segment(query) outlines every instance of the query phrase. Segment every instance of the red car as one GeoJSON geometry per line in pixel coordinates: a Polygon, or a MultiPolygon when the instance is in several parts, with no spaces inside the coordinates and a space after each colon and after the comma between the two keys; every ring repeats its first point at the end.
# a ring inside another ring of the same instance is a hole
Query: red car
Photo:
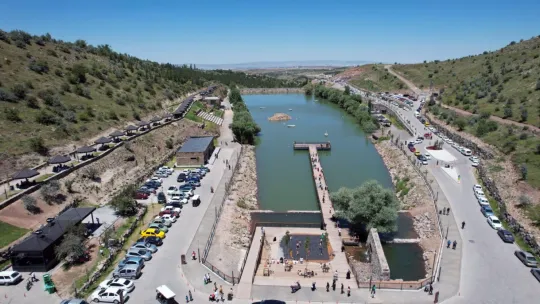
{"type": "Polygon", "coordinates": [[[140,192],[136,192],[135,197],[135,199],[141,199],[143,200],[148,199],[149,195],[146,193],[140,192]]]}
{"type": "Polygon", "coordinates": [[[177,218],[179,218],[180,214],[177,212],[170,210],[164,210],[159,213],[159,216],[162,216],[166,214],[170,214],[176,217],[177,218]]]}
{"type": "Polygon", "coordinates": [[[416,150],[414,146],[409,146],[409,149],[413,154],[416,150]]]}
{"type": "Polygon", "coordinates": [[[425,139],[432,139],[432,133],[425,133],[424,136],[425,139]]]}

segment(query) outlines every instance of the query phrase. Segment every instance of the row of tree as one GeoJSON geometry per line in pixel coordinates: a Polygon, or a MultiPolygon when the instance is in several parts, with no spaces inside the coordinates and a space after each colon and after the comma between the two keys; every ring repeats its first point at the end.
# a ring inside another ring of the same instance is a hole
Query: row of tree
{"type": "Polygon", "coordinates": [[[254,144],[256,136],[261,130],[257,123],[253,119],[249,111],[242,98],[239,90],[235,87],[232,87],[230,92],[229,99],[233,106],[234,112],[233,122],[231,127],[236,140],[242,144],[254,144]]]}
{"type": "Polygon", "coordinates": [[[362,98],[358,95],[350,95],[350,90],[347,86],[345,91],[326,87],[321,85],[314,86],[308,84],[305,88],[306,94],[310,95],[312,91],[315,96],[329,101],[338,105],[350,114],[353,115],[363,130],[368,133],[371,133],[378,128],[378,121],[370,115],[370,104],[364,104],[362,98]]]}

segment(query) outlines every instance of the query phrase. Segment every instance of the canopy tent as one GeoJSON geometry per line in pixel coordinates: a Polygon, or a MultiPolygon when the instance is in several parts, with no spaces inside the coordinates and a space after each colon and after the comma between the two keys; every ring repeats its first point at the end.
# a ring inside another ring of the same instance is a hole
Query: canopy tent
{"type": "Polygon", "coordinates": [[[51,164],[60,164],[65,163],[71,161],[71,158],[68,156],[60,155],[56,155],[48,160],[48,163],[51,164]]]}
{"type": "Polygon", "coordinates": [[[112,137],[119,137],[124,135],[124,132],[117,130],[115,131],[108,136],[112,137]]]}
{"type": "Polygon", "coordinates": [[[142,127],[149,125],[149,122],[145,121],[140,121],[136,123],[137,126],[142,127]]]}
{"type": "Polygon", "coordinates": [[[94,142],[97,144],[103,144],[110,143],[112,140],[109,138],[105,137],[101,137],[99,138],[94,142]]]}
{"type": "Polygon", "coordinates": [[[79,148],[74,152],[79,153],[90,153],[95,151],[97,149],[91,146],[84,146],[79,148]]]}
{"type": "Polygon", "coordinates": [[[24,169],[18,172],[11,177],[14,179],[26,179],[34,177],[40,174],[39,172],[33,169],[27,168],[24,169]]]}
{"type": "Polygon", "coordinates": [[[138,127],[132,125],[128,125],[130,126],[126,127],[126,130],[129,131],[134,131],[138,130],[138,127]]]}
{"type": "Polygon", "coordinates": [[[154,122],[158,122],[163,119],[157,116],[156,116],[154,117],[149,121],[154,122]]]}
{"type": "Polygon", "coordinates": [[[173,117],[174,116],[170,113],[167,113],[163,115],[162,118],[165,119],[169,119],[173,117]]]}

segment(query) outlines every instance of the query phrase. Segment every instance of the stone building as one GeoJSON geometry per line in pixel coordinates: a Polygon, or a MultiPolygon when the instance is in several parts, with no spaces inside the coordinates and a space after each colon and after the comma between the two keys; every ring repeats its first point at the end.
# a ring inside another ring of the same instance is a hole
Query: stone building
{"type": "Polygon", "coordinates": [[[190,137],[184,144],[176,153],[176,166],[201,166],[207,163],[215,148],[213,140],[215,138],[212,136],[206,136],[202,137],[190,137]]]}

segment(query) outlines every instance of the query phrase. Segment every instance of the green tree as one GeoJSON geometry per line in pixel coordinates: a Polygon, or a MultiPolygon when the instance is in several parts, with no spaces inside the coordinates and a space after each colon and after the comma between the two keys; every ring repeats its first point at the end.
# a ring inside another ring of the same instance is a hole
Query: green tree
{"type": "Polygon", "coordinates": [[[347,85],[346,85],[344,90],[344,94],[346,95],[350,95],[350,87],[347,85]]]}
{"type": "Polygon", "coordinates": [[[60,183],[56,180],[51,180],[42,186],[40,190],[42,196],[45,201],[49,204],[50,204],[56,200],[58,196],[60,189],[60,183]]]}
{"type": "Polygon", "coordinates": [[[513,113],[512,109],[509,105],[504,108],[504,113],[503,118],[507,118],[512,117],[513,113]]]}
{"type": "Polygon", "coordinates": [[[347,188],[340,188],[338,191],[331,194],[331,199],[336,208],[336,216],[347,220],[355,224],[361,224],[365,225],[367,230],[374,228],[383,233],[397,231],[397,226],[396,221],[400,205],[392,190],[383,188],[377,181],[372,180],[364,183],[359,187],[351,189],[347,188]]]}
{"type": "Polygon", "coordinates": [[[23,204],[25,209],[34,214],[39,212],[40,210],[41,209],[37,206],[37,202],[35,198],[31,196],[27,195],[24,195],[21,200],[22,200],[23,204]]]}
{"type": "Polygon", "coordinates": [[[118,215],[123,216],[127,216],[134,215],[137,210],[137,204],[134,198],[133,198],[136,190],[135,186],[131,185],[127,187],[120,193],[111,200],[110,204],[113,209],[118,215]]]}
{"type": "Polygon", "coordinates": [[[88,72],[86,66],[82,64],[77,64],[73,65],[71,70],[72,76],[72,82],[76,84],[79,83],[86,83],[86,73],[88,72]]]}
{"type": "Polygon", "coordinates": [[[29,139],[29,145],[31,150],[42,155],[47,155],[48,151],[48,149],[45,145],[43,138],[39,137],[34,137],[29,139]]]}
{"type": "Polygon", "coordinates": [[[521,121],[525,122],[526,120],[527,122],[528,116],[528,112],[527,108],[523,107],[521,110],[521,121]]]}
{"type": "Polygon", "coordinates": [[[455,123],[458,128],[459,131],[463,131],[465,128],[467,124],[467,122],[465,118],[463,117],[458,117],[460,118],[456,119],[455,123]]]}
{"type": "Polygon", "coordinates": [[[62,241],[59,245],[55,247],[55,255],[58,260],[61,260],[67,258],[75,258],[85,255],[86,247],[84,243],[84,238],[74,233],[67,233],[64,237],[62,241]]]}

